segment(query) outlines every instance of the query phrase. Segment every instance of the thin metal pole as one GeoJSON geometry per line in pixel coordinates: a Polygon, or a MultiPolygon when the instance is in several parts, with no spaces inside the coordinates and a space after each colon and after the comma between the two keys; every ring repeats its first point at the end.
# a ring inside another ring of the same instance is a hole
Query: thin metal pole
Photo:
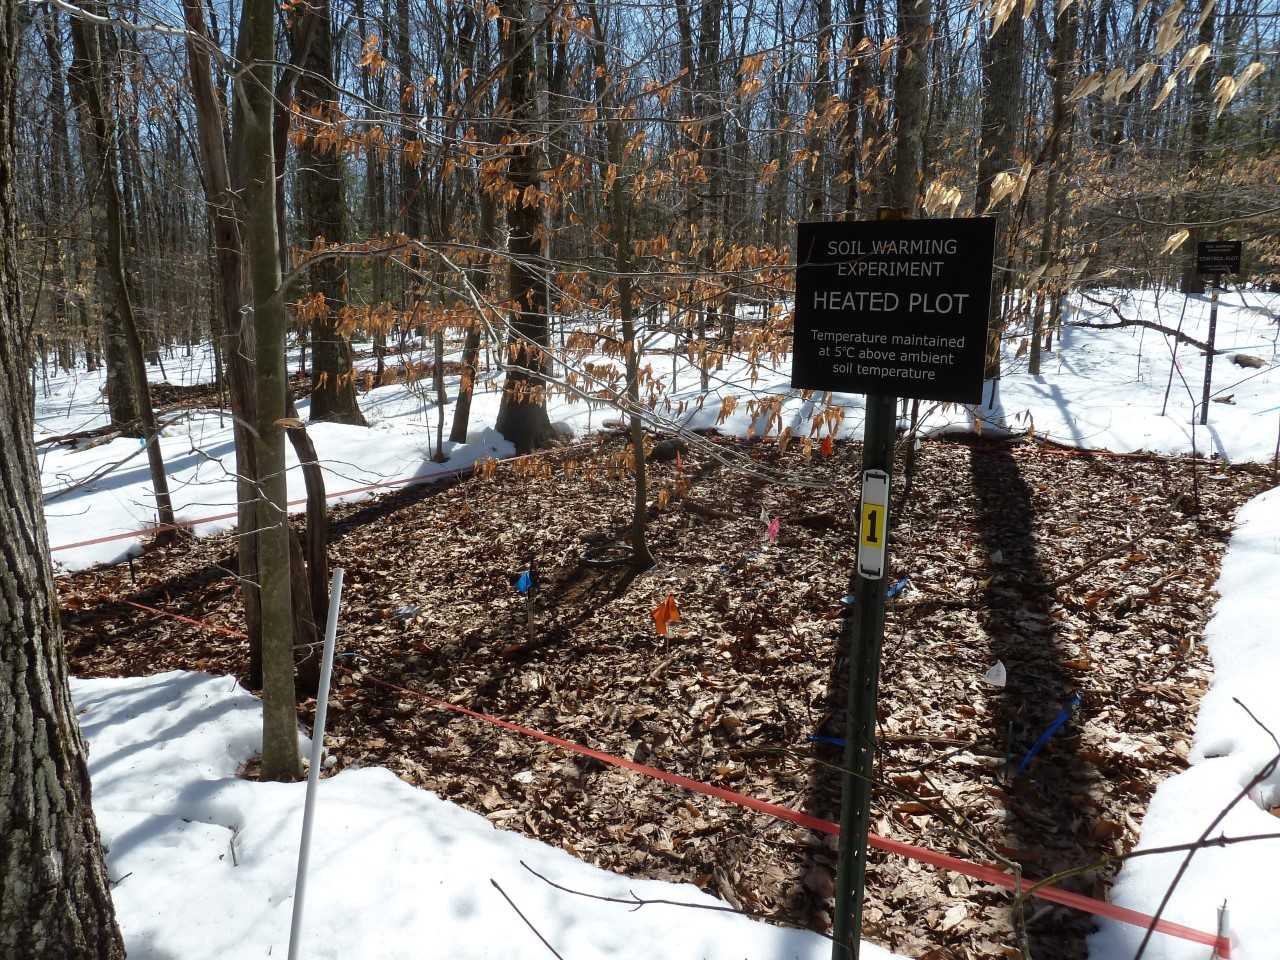
{"type": "MultiPolygon", "coordinates": [[[[1177,336],[1175,336],[1168,379],[1165,392],[1160,416],[1164,416],[1166,412],[1173,377],[1177,359],[1177,353],[1180,340],[1177,336]]],[[[1177,328],[1177,333],[1180,334],[1182,329],[1188,299],[1188,295],[1184,293],[1184,297],[1177,328]]]]}
{"type": "Polygon", "coordinates": [[[1200,421],[1201,425],[1206,425],[1208,421],[1208,404],[1210,400],[1213,359],[1215,349],[1218,302],[1218,290],[1215,279],[1215,285],[1212,291],[1211,300],[1211,307],[1206,357],[1203,395],[1200,421]]]}
{"type": "MultiPolygon", "coordinates": [[[[850,590],[856,598],[852,609],[845,614],[842,637],[847,654],[849,676],[845,751],[843,784],[840,823],[841,827],[833,933],[832,960],[858,960],[860,946],[871,788],[874,766],[876,711],[881,650],[884,629],[885,581],[889,566],[888,543],[889,522],[885,524],[886,549],[881,578],[872,579],[860,574],[855,566],[850,590]]],[[[867,400],[863,447],[863,471],[882,470],[892,476],[895,429],[895,397],[869,394],[867,400]]]]}
{"type": "Polygon", "coordinates": [[[323,743],[339,609],[344,573],[343,568],[334,568],[332,576],[319,686],[317,693],[315,719],[313,726],[312,745],[294,897],[289,944],[288,960],[297,960],[301,925],[305,901],[306,886],[316,793],[323,759],[323,743]]]}

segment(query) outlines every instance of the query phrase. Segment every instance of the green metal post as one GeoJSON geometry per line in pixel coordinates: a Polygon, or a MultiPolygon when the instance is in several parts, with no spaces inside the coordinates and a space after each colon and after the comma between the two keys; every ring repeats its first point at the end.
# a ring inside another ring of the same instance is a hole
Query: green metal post
{"type": "MultiPolygon", "coordinates": [[[[885,524],[886,549],[882,577],[872,579],[859,574],[856,563],[850,588],[856,602],[846,613],[842,634],[849,661],[849,677],[844,766],[848,772],[844,774],[840,823],[841,829],[834,919],[832,960],[855,960],[859,957],[872,780],[874,767],[876,711],[881,650],[884,630],[885,586],[889,563],[887,544],[889,522],[885,524]]],[[[880,395],[868,395],[863,444],[863,471],[879,470],[892,474],[895,433],[895,397],[880,395]]],[[[856,524],[863,523],[861,509],[856,524]]]]}

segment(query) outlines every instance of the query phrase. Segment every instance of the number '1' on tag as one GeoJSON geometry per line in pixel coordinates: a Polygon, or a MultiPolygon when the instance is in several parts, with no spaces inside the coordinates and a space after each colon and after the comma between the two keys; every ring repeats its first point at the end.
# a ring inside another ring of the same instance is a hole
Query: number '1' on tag
{"type": "Polygon", "coordinates": [[[885,470],[872,469],[864,472],[863,477],[859,517],[858,542],[858,569],[861,576],[870,579],[881,579],[884,575],[888,521],[889,474],[885,470]]]}

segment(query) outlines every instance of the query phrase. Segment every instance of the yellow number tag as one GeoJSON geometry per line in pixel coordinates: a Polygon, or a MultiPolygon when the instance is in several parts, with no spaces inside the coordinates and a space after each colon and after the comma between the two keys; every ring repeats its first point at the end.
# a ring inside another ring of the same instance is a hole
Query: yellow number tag
{"type": "Polygon", "coordinates": [[[889,476],[886,470],[871,469],[864,472],[859,513],[858,548],[858,568],[860,575],[869,579],[881,579],[884,575],[888,526],[889,490],[889,476]]]}
{"type": "Polygon", "coordinates": [[[884,541],[884,522],[885,512],[883,507],[878,504],[863,504],[862,511],[861,538],[861,545],[866,548],[875,549],[882,548],[884,541]]]}

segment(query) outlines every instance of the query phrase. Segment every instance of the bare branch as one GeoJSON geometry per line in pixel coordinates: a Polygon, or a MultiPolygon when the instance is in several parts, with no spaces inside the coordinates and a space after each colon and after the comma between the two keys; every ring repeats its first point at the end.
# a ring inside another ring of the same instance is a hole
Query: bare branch
{"type": "Polygon", "coordinates": [[[492,877],[490,881],[493,886],[499,892],[521,919],[538,938],[553,956],[560,960],[564,960],[561,954],[557,952],[554,948],[529,920],[517,906],[499,884],[492,877]]]}

